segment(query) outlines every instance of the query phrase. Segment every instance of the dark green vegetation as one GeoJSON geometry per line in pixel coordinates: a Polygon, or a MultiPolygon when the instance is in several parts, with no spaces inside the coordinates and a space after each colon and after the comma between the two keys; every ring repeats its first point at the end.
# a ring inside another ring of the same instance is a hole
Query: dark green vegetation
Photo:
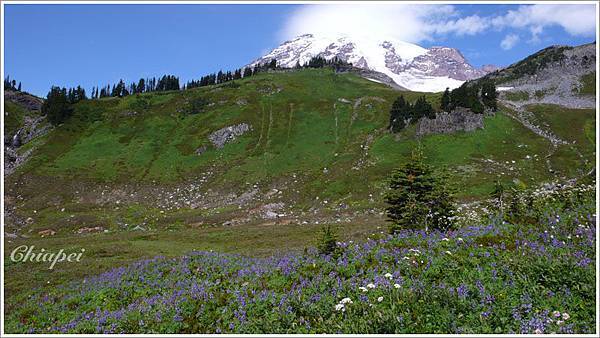
{"type": "Polygon", "coordinates": [[[400,95],[393,103],[390,112],[390,124],[389,128],[391,132],[396,133],[403,129],[407,123],[415,122],[424,117],[432,119],[435,118],[435,112],[431,104],[429,103],[424,95],[418,98],[413,104],[405,100],[403,95],[400,95]]]}
{"type": "MultiPolygon", "coordinates": [[[[58,125],[61,124],[71,117],[73,113],[73,109],[70,104],[77,103],[70,101],[67,95],[67,90],[64,88],[52,87],[46,98],[42,107],[42,113],[47,116],[48,121],[54,125],[58,125]]],[[[73,93],[69,89],[69,94],[73,93]]]]}
{"type": "Polygon", "coordinates": [[[490,80],[479,80],[466,82],[459,87],[450,91],[446,90],[443,94],[441,101],[441,109],[445,111],[451,111],[460,107],[469,109],[473,112],[479,114],[483,113],[485,109],[496,111],[498,106],[497,101],[497,96],[498,96],[494,82],[490,80]]]}
{"type": "Polygon", "coordinates": [[[453,193],[449,187],[449,183],[441,173],[436,173],[432,167],[424,163],[423,155],[419,147],[413,153],[409,161],[393,172],[390,181],[390,190],[384,199],[390,205],[386,208],[388,217],[391,221],[390,232],[395,233],[405,229],[412,229],[423,226],[427,232],[430,229],[447,230],[451,227],[455,212],[453,193]]]}

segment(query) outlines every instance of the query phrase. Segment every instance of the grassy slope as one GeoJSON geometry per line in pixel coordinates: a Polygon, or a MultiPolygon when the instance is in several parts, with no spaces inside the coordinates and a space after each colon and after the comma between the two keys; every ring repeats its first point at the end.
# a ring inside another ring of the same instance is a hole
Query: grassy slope
{"type": "Polygon", "coordinates": [[[557,136],[571,143],[572,144],[561,146],[553,156],[553,163],[559,170],[567,175],[579,175],[584,171],[589,170],[594,164],[596,146],[595,145],[595,117],[596,113],[594,109],[571,109],[555,105],[544,104],[542,105],[531,105],[526,108],[533,113],[537,119],[544,121],[557,136]]]}
{"type": "MultiPolygon", "coordinates": [[[[248,182],[269,181],[301,172],[313,181],[301,195],[312,195],[324,190],[325,197],[338,199],[358,191],[365,192],[382,184],[390,170],[404,160],[416,142],[409,130],[397,140],[383,131],[387,124],[389,105],[398,94],[390,89],[350,74],[338,75],[321,69],[290,73],[266,74],[240,81],[240,88],[201,88],[179,93],[149,94],[118,99],[107,99],[82,102],[77,105],[77,117],[55,133],[22,171],[42,175],[99,180],[109,182],[173,182],[202,173],[209,168],[217,167],[220,179],[216,184],[235,186],[248,182]],[[209,144],[206,136],[216,129],[241,122],[251,123],[253,130],[220,151],[213,148],[200,156],[193,153],[198,147],[209,144]],[[190,101],[202,96],[215,104],[205,112],[193,115],[185,114],[190,101]],[[369,155],[370,166],[356,170],[351,169],[361,156],[368,136],[373,137],[373,150],[369,155]],[[362,96],[364,102],[354,111],[354,102],[362,96]],[[235,104],[240,99],[247,101],[246,105],[235,104]],[[365,177],[364,182],[356,182],[358,176],[365,177]],[[340,98],[349,99],[351,103],[339,102],[340,98]],[[327,175],[323,174],[323,168],[329,168],[327,175]],[[278,90],[282,91],[269,94],[262,93],[278,90]]],[[[525,155],[524,147],[535,153],[547,145],[517,123],[500,114],[486,119],[486,129],[474,133],[431,136],[423,140],[431,162],[454,169],[474,166],[476,182],[496,177],[500,172],[485,173],[479,162],[485,157],[497,160],[520,161],[525,155]]],[[[463,195],[479,195],[482,189],[475,184],[464,182],[459,188],[468,192],[463,195]]],[[[527,181],[528,177],[545,178],[543,173],[526,169],[520,179],[527,181]]],[[[406,93],[412,100],[420,94],[406,93]]],[[[429,95],[431,101],[437,102],[437,95],[429,95]]]]}

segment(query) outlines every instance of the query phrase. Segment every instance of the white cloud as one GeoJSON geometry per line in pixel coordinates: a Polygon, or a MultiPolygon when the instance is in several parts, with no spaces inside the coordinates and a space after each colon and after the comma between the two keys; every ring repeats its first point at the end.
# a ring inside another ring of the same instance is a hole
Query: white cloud
{"type": "Polygon", "coordinates": [[[425,40],[431,40],[435,33],[456,33],[461,32],[470,33],[466,26],[469,23],[460,18],[454,22],[447,22],[448,18],[458,16],[453,6],[445,5],[430,6],[426,5],[368,4],[360,5],[308,5],[300,7],[287,22],[281,34],[283,38],[291,38],[302,34],[309,33],[328,35],[343,33],[353,35],[378,36],[386,36],[409,42],[417,42],[425,40]],[[442,22],[441,26],[435,22],[442,22]]]}
{"type": "Polygon", "coordinates": [[[514,34],[509,34],[504,37],[500,44],[501,48],[505,50],[509,50],[513,48],[518,42],[520,39],[518,35],[514,34]]]}
{"type": "Polygon", "coordinates": [[[466,35],[473,35],[481,33],[485,31],[490,25],[489,19],[481,17],[476,15],[466,17],[439,23],[437,24],[433,24],[433,31],[438,34],[446,34],[451,33],[455,34],[459,36],[466,35]]]}
{"type": "Polygon", "coordinates": [[[311,33],[327,35],[344,33],[353,35],[384,36],[415,43],[426,40],[430,40],[449,35],[461,36],[482,34],[491,29],[502,31],[509,28],[528,31],[531,36],[530,42],[539,41],[546,27],[559,26],[573,36],[594,36],[596,29],[595,13],[596,9],[595,5],[561,5],[547,4],[525,5],[494,16],[481,16],[477,15],[461,16],[459,6],[447,5],[377,4],[344,5],[307,5],[301,6],[289,19],[280,33],[283,40],[307,33],[311,33]]]}
{"type": "Polygon", "coordinates": [[[532,35],[532,40],[537,41],[544,28],[552,26],[560,26],[569,34],[575,36],[594,36],[596,29],[596,21],[595,17],[596,9],[596,5],[564,5],[542,4],[520,6],[517,10],[510,10],[505,15],[496,17],[492,19],[492,25],[501,29],[506,27],[517,28],[526,28],[530,30],[532,35]]]}

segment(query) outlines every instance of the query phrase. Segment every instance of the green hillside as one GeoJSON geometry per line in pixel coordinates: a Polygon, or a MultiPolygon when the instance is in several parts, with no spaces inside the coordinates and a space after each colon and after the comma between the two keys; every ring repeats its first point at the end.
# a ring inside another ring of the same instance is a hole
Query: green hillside
{"type": "MultiPolygon", "coordinates": [[[[368,158],[373,164],[360,171],[363,176],[384,174],[404,159],[417,140],[408,131],[397,137],[386,132],[389,106],[398,93],[386,87],[349,74],[338,75],[328,71],[309,70],[301,72],[266,74],[236,82],[236,86],[223,85],[180,92],[142,94],[138,96],[82,101],[76,105],[76,117],[57,130],[22,171],[26,173],[74,178],[89,178],[107,182],[146,181],[172,182],[184,179],[213,166],[221,167],[224,180],[237,184],[244,175],[243,181],[261,181],[300,171],[315,178],[326,167],[332,168],[330,176],[347,174],[352,164],[361,154],[361,146],[372,136],[374,150],[368,158]],[[253,130],[221,150],[210,147],[208,135],[219,128],[243,122],[249,123],[253,130]],[[210,103],[199,113],[190,113],[195,101],[201,98],[210,103]],[[195,149],[207,144],[210,149],[201,155],[195,155],[195,149]]],[[[423,139],[430,161],[444,165],[464,165],[487,157],[499,160],[520,160],[526,151],[511,149],[511,145],[530,144],[534,152],[547,145],[520,129],[518,124],[499,114],[488,118],[485,130],[470,134],[436,136],[423,139]]],[[[419,93],[402,93],[414,100],[419,93]]],[[[437,94],[428,96],[433,103],[437,103],[437,94]]]]}
{"type": "MultiPolygon", "coordinates": [[[[565,110],[540,108],[540,118],[548,121],[559,135],[566,124],[570,133],[561,136],[577,142],[577,146],[564,146],[551,156],[549,165],[556,171],[551,173],[545,160],[551,148],[550,142],[532,132],[500,111],[485,118],[485,128],[473,132],[415,137],[414,125],[395,135],[387,131],[389,106],[400,92],[351,74],[337,74],[329,70],[303,70],[294,72],[265,73],[232,83],[175,92],[151,93],[125,97],[82,101],[75,105],[75,117],[51,132],[46,142],[37,148],[31,158],[9,181],[27,182],[14,191],[25,198],[21,210],[37,209],[43,213],[59,197],[62,204],[73,204],[79,213],[99,207],[95,201],[84,203],[77,190],[89,190],[101,184],[111,191],[127,186],[132,195],[122,197],[124,203],[167,210],[149,190],[174,191],[201,181],[198,191],[239,196],[257,186],[262,195],[273,189],[279,190],[277,200],[299,210],[318,208],[326,212],[342,203],[358,209],[383,206],[381,198],[375,197],[383,193],[390,171],[407,159],[414,147],[421,143],[429,162],[448,169],[461,199],[470,200],[487,196],[496,178],[506,182],[518,180],[530,186],[558,178],[576,177],[585,171],[594,156],[594,110],[565,110]],[[248,123],[252,130],[217,150],[207,138],[213,131],[239,123],[248,123]],[[196,154],[196,148],[207,148],[201,155],[196,154]]],[[[438,106],[439,94],[426,94],[431,103],[438,106]]],[[[411,102],[422,93],[402,92],[411,102]]],[[[173,212],[185,213],[186,207],[177,207],[173,212]]],[[[227,202],[217,206],[228,208],[227,202]]]]}

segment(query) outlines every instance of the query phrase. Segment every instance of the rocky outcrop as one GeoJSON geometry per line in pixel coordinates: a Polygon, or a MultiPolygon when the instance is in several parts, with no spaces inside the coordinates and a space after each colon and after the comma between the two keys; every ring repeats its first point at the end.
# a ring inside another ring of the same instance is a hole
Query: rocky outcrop
{"type": "Polygon", "coordinates": [[[251,125],[244,123],[226,127],[218,130],[210,134],[208,138],[213,145],[218,149],[223,148],[225,144],[230,142],[234,140],[238,137],[251,130],[252,129],[251,125]]]}
{"type": "Polygon", "coordinates": [[[462,108],[458,108],[449,113],[445,112],[436,114],[436,119],[430,119],[426,117],[419,120],[417,124],[417,135],[420,136],[431,134],[439,134],[452,133],[462,131],[471,131],[484,128],[483,114],[476,114],[467,109],[462,108]]]}
{"type": "Polygon", "coordinates": [[[32,95],[22,92],[7,90],[4,96],[5,100],[10,101],[26,109],[28,113],[22,117],[22,123],[16,131],[7,131],[5,128],[4,143],[4,175],[7,176],[11,174],[21,165],[26,162],[33,150],[32,147],[26,151],[18,151],[19,148],[34,139],[47,133],[51,129],[51,125],[47,121],[46,117],[41,115],[41,108],[43,100],[32,95]]]}
{"type": "Polygon", "coordinates": [[[34,96],[23,92],[16,91],[10,90],[5,90],[4,98],[17,104],[21,106],[30,111],[40,111],[43,103],[43,99],[34,96]]]}

